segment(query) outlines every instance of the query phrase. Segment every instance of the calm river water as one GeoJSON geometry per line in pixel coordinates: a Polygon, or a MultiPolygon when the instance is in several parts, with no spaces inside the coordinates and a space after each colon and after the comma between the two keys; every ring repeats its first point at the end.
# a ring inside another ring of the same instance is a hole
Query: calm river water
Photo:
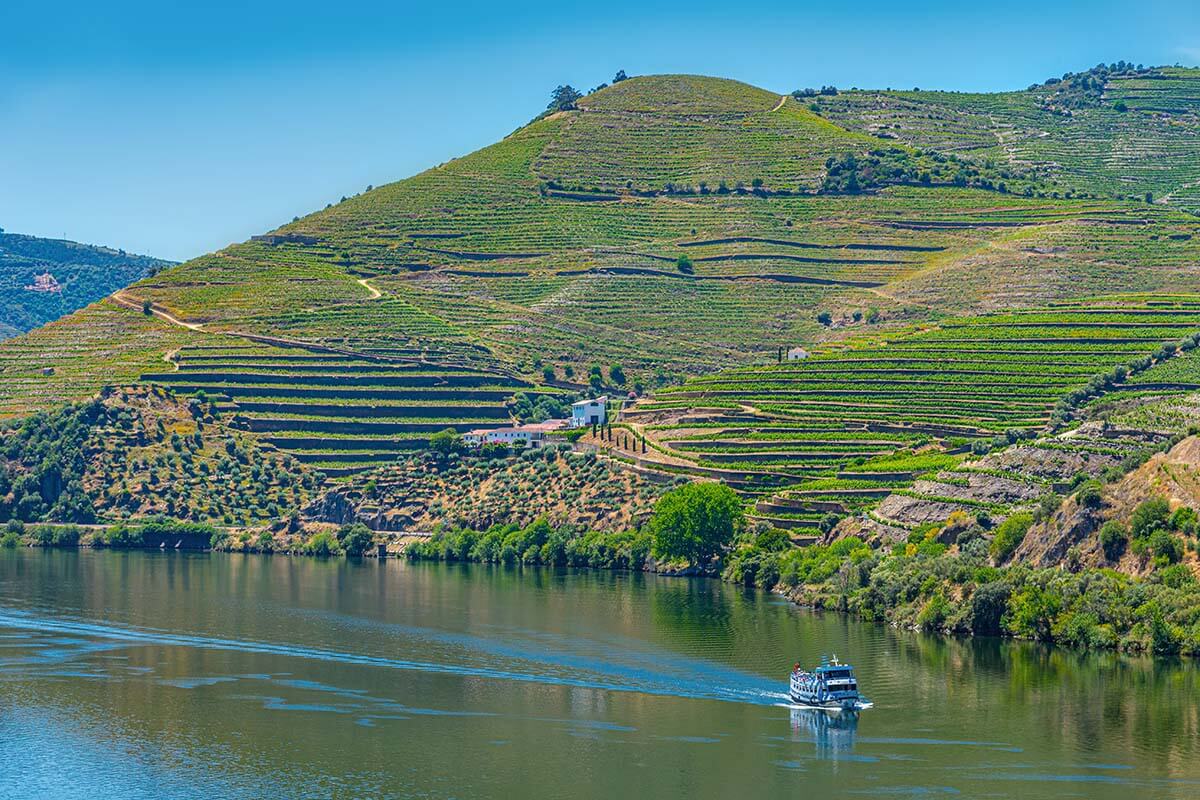
{"type": "Polygon", "coordinates": [[[708,581],[636,575],[257,556],[15,550],[0,555],[0,798],[428,797],[437,798],[829,797],[942,795],[1033,798],[1192,798],[1200,796],[1200,682],[1194,665],[1069,652],[995,641],[962,642],[906,633],[795,608],[776,598],[708,581]],[[874,708],[842,722],[784,706],[782,689],[792,662],[814,663],[824,651],[855,663],[874,708]]]}

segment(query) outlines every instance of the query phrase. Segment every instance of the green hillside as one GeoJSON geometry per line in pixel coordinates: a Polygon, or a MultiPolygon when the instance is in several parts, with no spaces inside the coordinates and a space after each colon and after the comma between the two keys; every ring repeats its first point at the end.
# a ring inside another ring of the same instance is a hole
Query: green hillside
{"type": "Polygon", "coordinates": [[[1068,75],[1022,91],[988,94],[929,91],[853,91],[811,98],[817,112],[844,128],[921,148],[957,154],[1002,168],[1021,167],[1043,176],[1056,194],[1144,197],[1148,192],[1154,202],[1193,211],[1200,210],[1200,153],[1194,144],[1200,125],[1200,70],[1174,67],[1143,69],[1121,66],[1116,69],[1102,65],[1087,72],[1068,75]]]}
{"type": "Polygon", "coordinates": [[[392,184],[367,190],[261,236],[154,274],[72,315],[0,345],[0,415],[18,417],[57,401],[86,398],[105,385],[152,384],[210,401],[214,415],[280,458],[343,488],[384,479],[397,459],[424,448],[437,430],[500,426],[588,393],[639,394],[619,438],[590,441],[637,472],[720,477],[740,489],[765,520],[814,535],[825,516],[873,509],[887,494],[916,493],[930,471],[959,469],[964,456],[1073,422],[1084,399],[1154,376],[1191,373],[1163,344],[1190,341],[1200,327],[1193,296],[1200,296],[1200,218],[1192,213],[1200,71],[1113,66],[1022,90],[988,95],[922,91],[859,91],[777,94],[733,81],[688,75],[627,79],[542,116],[492,146],[392,184]],[[782,352],[800,345],[810,358],[778,365],[782,352]]]}
{"type": "Polygon", "coordinates": [[[170,262],[102,247],[4,232],[0,229],[0,338],[16,335],[45,324],[96,301],[135,281],[169,266],[170,262]],[[42,275],[50,275],[40,286],[37,277],[42,275]]]}

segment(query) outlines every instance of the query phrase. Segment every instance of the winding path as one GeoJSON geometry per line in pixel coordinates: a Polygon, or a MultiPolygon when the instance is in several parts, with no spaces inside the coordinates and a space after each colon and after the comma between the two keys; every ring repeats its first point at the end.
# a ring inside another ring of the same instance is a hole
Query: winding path
{"type": "Polygon", "coordinates": [[[355,281],[368,290],[371,294],[370,300],[382,298],[382,293],[377,289],[369,284],[367,278],[362,278],[355,281]]]}
{"type": "MultiPolygon", "coordinates": [[[[197,323],[189,323],[180,319],[151,303],[150,312],[154,315],[170,323],[193,331],[204,332],[203,324],[197,323]]],[[[143,301],[131,298],[126,295],[126,289],[121,289],[109,296],[115,303],[123,307],[139,311],[143,311],[143,301]]]]}

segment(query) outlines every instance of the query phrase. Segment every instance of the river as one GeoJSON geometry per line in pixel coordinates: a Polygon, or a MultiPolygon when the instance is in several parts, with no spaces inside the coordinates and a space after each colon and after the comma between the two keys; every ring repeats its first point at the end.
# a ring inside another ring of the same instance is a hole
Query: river
{"type": "Polygon", "coordinates": [[[1194,664],[1063,650],[995,640],[960,641],[915,634],[798,608],[771,595],[700,579],[456,565],[238,555],[16,549],[0,554],[0,798],[304,798],[308,797],[547,798],[907,797],[929,795],[1037,798],[1189,798],[1200,796],[1200,684],[1194,664]],[[822,653],[834,653],[858,667],[860,684],[876,705],[855,721],[788,708],[782,693],[792,662],[815,663],[822,653]]]}

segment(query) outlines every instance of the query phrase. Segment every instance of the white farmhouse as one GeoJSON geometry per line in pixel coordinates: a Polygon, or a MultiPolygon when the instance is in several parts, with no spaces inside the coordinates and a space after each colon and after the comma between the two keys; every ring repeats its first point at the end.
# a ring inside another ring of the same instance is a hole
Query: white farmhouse
{"type": "Polygon", "coordinates": [[[787,359],[791,361],[807,359],[809,356],[809,352],[801,347],[795,347],[787,350],[787,359]]]}
{"type": "Polygon", "coordinates": [[[519,426],[489,429],[475,429],[464,434],[463,439],[469,446],[479,446],[485,444],[504,444],[510,446],[522,446],[530,448],[539,448],[546,444],[546,434],[562,427],[566,424],[566,420],[550,420],[545,422],[519,426]]]}
{"type": "Polygon", "coordinates": [[[572,427],[582,427],[594,425],[605,425],[607,421],[607,407],[608,399],[606,395],[595,399],[578,401],[572,404],[572,427]]]}

